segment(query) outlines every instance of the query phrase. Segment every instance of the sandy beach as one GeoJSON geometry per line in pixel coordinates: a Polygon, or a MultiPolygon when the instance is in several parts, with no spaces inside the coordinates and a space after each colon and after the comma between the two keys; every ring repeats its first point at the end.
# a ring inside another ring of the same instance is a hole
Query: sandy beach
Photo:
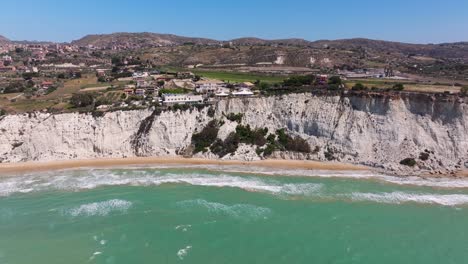
{"type": "Polygon", "coordinates": [[[302,169],[319,170],[342,171],[355,171],[370,170],[366,167],[343,163],[323,162],[312,161],[280,160],[244,161],[234,161],[216,160],[174,157],[140,157],[138,158],[111,158],[80,160],[72,160],[37,162],[11,163],[6,163],[0,164],[0,176],[15,174],[28,173],[36,171],[49,171],[69,169],[92,168],[104,168],[109,167],[116,168],[129,166],[156,165],[235,165],[265,167],[289,169],[302,169]]]}

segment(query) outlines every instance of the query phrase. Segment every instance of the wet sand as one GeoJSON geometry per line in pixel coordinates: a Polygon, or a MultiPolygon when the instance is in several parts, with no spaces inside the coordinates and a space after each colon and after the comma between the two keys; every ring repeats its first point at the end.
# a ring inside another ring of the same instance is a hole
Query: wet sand
{"type": "Polygon", "coordinates": [[[168,165],[237,165],[276,168],[291,169],[325,170],[336,171],[357,171],[370,170],[366,167],[343,163],[308,161],[286,160],[276,160],[246,161],[235,161],[215,160],[177,157],[146,157],[142,158],[117,158],[101,159],[79,160],[67,160],[59,161],[37,162],[11,163],[6,163],[0,164],[0,176],[15,174],[28,173],[39,171],[51,171],[69,169],[92,168],[114,168],[125,167],[135,165],[135,166],[168,165]]]}

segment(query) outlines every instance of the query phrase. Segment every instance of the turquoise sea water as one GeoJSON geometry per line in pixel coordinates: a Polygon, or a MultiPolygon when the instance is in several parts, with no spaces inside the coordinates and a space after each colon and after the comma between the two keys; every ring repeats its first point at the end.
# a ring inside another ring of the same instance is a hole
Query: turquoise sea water
{"type": "Polygon", "coordinates": [[[67,171],[0,178],[0,264],[105,263],[413,263],[468,263],[468,182],[460,180],[403,180],[385,176],[369,179],[369,175],[360,173],[331,175],[325,172],[289,171],[272,171],[249,169],[249,173],[239,172],[247,168],[137,168],[67,171]]]}

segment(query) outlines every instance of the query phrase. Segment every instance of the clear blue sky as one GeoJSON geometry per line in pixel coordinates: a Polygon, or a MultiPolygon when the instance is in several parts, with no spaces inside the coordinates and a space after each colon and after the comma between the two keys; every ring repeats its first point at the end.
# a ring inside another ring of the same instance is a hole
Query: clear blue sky
{"type": "Polygon", "coordinates": [[[0,27],[0,34],[15,40],[39,40],[70,41],[88,34],[96,34],[118,32],[147,32],[170,33],[187,36],[195,36],[226,40],[239,37],[252,36],[270,39],[298,37],[310,40],[327,39],[337,39],[359,37],[417,43],[434,43],[460,41],[468,41],[468,0],[331,0],[150,0],[16,0],[1,2],[2,16],[0,27]]]}

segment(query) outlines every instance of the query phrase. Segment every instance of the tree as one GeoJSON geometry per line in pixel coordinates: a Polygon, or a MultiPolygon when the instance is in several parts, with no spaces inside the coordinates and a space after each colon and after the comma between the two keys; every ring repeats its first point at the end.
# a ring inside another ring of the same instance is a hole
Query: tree
{"type": "Polygon", "coordinates": [[[342,81],[340,77],[338,76],[333,76],[329,78],[328,84],[331,85],[338,85],[338,86],[342,85],[342,81]]]}
{"type": "Polygon", "coordinates": [[[397,83],[399,84],[395,84],[393,87],[393,90],[399,91],[403,91],[404,89],[404,85],[400,83],[397,83]]]}
{"type": "Polygon", "coordinates": [[[272,87],[271,86],[269,83],[263,82],[259,82],[256,86],[261,90],[266,90],[272,87]]]}
{"type": "Polygon", "coordinates": [[[463,86],[460,90],[461,95],[465,96],[468,95],[468,86],[463,86]]]}
{"type": "Polygon", "coordinates": [[[356,83],[352,88],[353,91],[362,91],[367,90],[367,87],[365,86],[361,83],[356,83]]]}
{"type": "Polygon", "coordinates": [[[73,94],[71,99],[70,100],[70,104],[72,104],[72,106],[76,108],[83,107],[91,106],[94,102],[94,97],[92,94],[86,93],[82,93],[84,94],[73,94]]]}

